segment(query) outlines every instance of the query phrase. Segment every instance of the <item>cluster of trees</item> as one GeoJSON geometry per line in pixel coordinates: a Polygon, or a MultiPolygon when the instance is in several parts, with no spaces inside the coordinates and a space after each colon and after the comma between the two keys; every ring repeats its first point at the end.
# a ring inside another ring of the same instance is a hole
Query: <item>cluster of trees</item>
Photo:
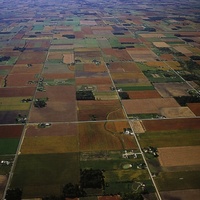
{"type": "Polygon", "coordinates": [[[27,48],[23,47],[15,47],[12,49],[16,51],[17,50],[21,52],[22,52],[27,48]]]}
{"type": "Polygon", "coordinates": [[[10,59],[10,56],[4,56],[0,57],[0,62],[7,61],[10,59]]]}
{"type": "Polygon", "coordinates": [[[118,92],[119,95],[121,99],[130,99],[130,98],[127,92],[118,92]]]}
{"type": "Polygon", "coordinates": [[[76,99],[79,100],[95,100],[95,99],[94,95],[92,91],[77,91],[76,94],[76,99]]]}
{"type": "Polygon", "coordinates": [[[65,37],[69,39],[74,39],[75,37],[75,35],[71,34],[65,34],[61,36],[64,37],[65,37]]]}
{"type": "Polygon", "coordinates": [[[178,97],[174,97],[177,102],[182,106],[186,106],[188,102],[189,103],[200,103],[200,97],[198,96],[182,96],[178,97]]]}
{"type": "Polygon", "coordinates": [[[13,188],[15,189],[8,189],[6,193],[5,199],[8,200],[21,200],[22,198],[22,190],[18,188],[13,188]]]}
{"type": "Polygon", "coordinates": [[[48,98],[44,99],[36,99],[34,102],[34,106],[38,108],[42,108],[46,106],[47,105],[46,100],[47,102],[48,98]]]}

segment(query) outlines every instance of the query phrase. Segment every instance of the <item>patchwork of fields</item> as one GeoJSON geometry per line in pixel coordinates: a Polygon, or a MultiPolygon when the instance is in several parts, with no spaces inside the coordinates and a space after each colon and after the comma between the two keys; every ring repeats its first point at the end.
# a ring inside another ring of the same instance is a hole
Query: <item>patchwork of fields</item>
{"type": "Polygon", "coordinates": [[[122,200],[133,199],[166,200],[177,199],[184,200],[189,199],[198,200],[200,193],[200,77],[200,39],[198,16],[198,0],[175,2],[171,0],[162,1],[154,0],[135,1],[105,0],[96,2],[92,0],[74,1],[51,0],[31,1],[1,1],[0,32],[0,199],[9,199],[9,193],[19,189],[22,193],[20,198],[43,200],[73,198],[83,200],[122,200]]]}

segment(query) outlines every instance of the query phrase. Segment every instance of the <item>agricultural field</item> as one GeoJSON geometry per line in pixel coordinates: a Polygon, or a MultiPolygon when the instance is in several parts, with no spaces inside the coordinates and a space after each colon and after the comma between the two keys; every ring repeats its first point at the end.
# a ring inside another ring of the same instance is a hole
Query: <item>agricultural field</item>
{"type": "Polygon", "coordinates": [[[0,1],[1,12],[0,29],[0,199],[10,199],[9,194],[18,190],[22,193],[16,199],[42,200],[57,199],[104,200],[125,200],[129,199],[168,200],[174,199],[185,200],[190,199],[199,200],[200,186],[200,162],[199,158],[200,148],[200,59],[199,4],[198,0],[184,1],[177,2],[172,0],[160,1],[156,0],[132,1],[111,0],[111,1],[45,0],[34,2],[30,1],[12,0],[11,2],[5,1],[0,1]]]}

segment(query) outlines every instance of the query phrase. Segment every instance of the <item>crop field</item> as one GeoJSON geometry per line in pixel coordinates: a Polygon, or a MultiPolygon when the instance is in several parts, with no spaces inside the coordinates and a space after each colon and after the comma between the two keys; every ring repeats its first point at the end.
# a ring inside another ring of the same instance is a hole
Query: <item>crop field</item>
{"type": "Polygon", "coordinates": [[[165,167],[178,166],[187,166],[196,165],[200,165],[200,159],[199,154],[200,150],[200,146],[184,146],[180,147],[172,147],[158,148],[159,158],[160,165],[165,167]]]}
{"type": "Polygon", "coordinates": [[[200,103],[188,103],[187,105],[192,112],[197,116],[200,116],[200,103]]]}
{"type": "Polygon", "coordinates": [[[141,71],[139,67],[138,67],[136,63],[130,62],[125,63],[121,62],[113,62],[109,64],[108,69],[109,69],[111,73],[117,72],[121,73],[119,72],[124,72],[122,73],[126,72],[137,73],[141,73],[141,71]]]}
{"type": "Polygon", "coordinates": [[[11,73],[14,74],[29,74],[27,73],[33,74],[35,73],[36,74],[40,73],[42,69],[42,64],[34,64],[29,67],[27,64],[16,64],[12,69],[11,73]]]}
{"type": "MultiPolygon", "coordinates": [[[[107,127],[107,123],[102,123],[98,122],[98,123],[79,124],[79,133],[80,151],[94,151],[92,150],[98,151],[107,150],[105,151],[112,150],[118,150],[126,148],[129,149],[137,149],[137,146],[135,141],[133,137],[128,135],[126,136],[120,133],[125,127],[123,127],[121,131],[117,132],[115,126],[112,130],[110,123],[111,123],[110,121],[108,129],[107,127]]],[[[111,124],[114,125],[116,124],[111,124]]]]}
{"type": "Polygon", "coordinates": [[[30,102],[22,102],[22,100],[23,98],[28,99],[32,98],[30,96],[28,97],[14,97],[0,98],[0,111],[5,111],[20,110],[28,110],[30,106],[30,102]]]}
{"type": "Polygon", "coordinates": [[[199,188],[200,180],[200,175],[199,171],[182,171],[178,172],[161,172],[157,178],[155,180],[156,184],[157,184],[160,191],[180,190],[191,189],[197,189],[199,188]]]}
{"type": "Polygon", "coordinates": [[[142,91],[129,91],[127,92],[129,96],[130,99],[142,99],[159,98],[161,97],[159,93],[155,90],[148,90],[144,91],[140,90],[142,91]]]}
{"type": "Polygon", "coordinates": [[[20,56],[17,61],[17,64],[41,64],[45,62],[46,56],[46,52],[42,51],[43,52],[38,52],[32,51],[34,52],[23,52],[20,56]]]}
{"type": "Polygon", "coordinates": [[[112,92],[98,92],[100,91],[96,92],[93,93],[95,97],[95,100],[117,100],[118,98],[117,93],[115,92],[110,91],[112,92]]]}
{"type": "Polygon", "coordinates": [[[56,154],[24,155],[20,155],[18,160],[11,184],[11,187],[18,187],[23,188],[23,198],[32,198],[36,196],[41,197],[46,196],[50,194],[55,195],[59,195],[61,190],[64,185],[70,182],[74,184],[79,182],[79,167],[78,154],[74,153],[70,153],[68,154],[56,154]]]}
{"type": "Polygon", "coordinates": [[[182,83],[180,82],[175,82],[173,83],[155,83],[153,84],[156,89],[161,95],[162,97],[181,96],[188,96],[187,90],[189,90],[192,88],[189,85],[183,82],[182,83]]]}
{"type": "Polygon", "coordinates": [[[72,73],[72,72],[66,64],[58,63],[46,63],[43,71],[44,74],[49,73],[55,74],[59,72],[60,73],[72,73]]]}
{"type": "Polygon", "coordinates": [[[178,130],[196,130],[200,129],[200,119],[196,118],[187,118],[183,119],[177,119],[174,121],[173,119],[169,119],[159,120],[159,124],[157,120],[144,120],[143,123],[147,131],[161,131],[178,130]]]}
{"type": "Polygon", "coordinates": [[[109,77],[93,77],[87,78],[79,77],[75,79],[77,85],[98,85],[104,83],[104,84],[112,86],[112,83],[109,77]]]}
{"type": "Polygon", "coordinates": [[[0,88],[0,97],[7,97],[5,98],[12,97],[22,97],[24,98],[26,96],[33,96],[35,89],[35,87],[25,87],[21,88],[0,88]]]}
{"type": "Polygon", "coordinates": [[[192,199],[198,199],[200,195],[200,189],[190,189],[186,190],[182,190],[168,191],[164,192],[166,191],[161,192],[161,197],[162,195],[163,200],[171,200],[169,199],[174,198],[186,200],[191,198],[192,199]]]}
{"type": "Polygon", "coordinates": [[[28,110],[19,110],[21,111],[17,110],[12,110],[14,111],[0,111],[0,124],[14,124],[16,123],[16,119],[19,114],[21,114],[23,116],[27,116],[28,114],[28,110]]]}
{"type": "Polygon", "coordinates": [[[78,120],[81,121],[85,121],[90,120],[94,118],[97,120],[103,120],[110,119],[108,120],[115,119],[125,119],[125,116],[121,106],[118,100],[110,100],[106,101],[78,101],[77,104],[77,110],[78,120]],[[93,116],[95,117],[92,117],[93,116]]]}
{"type": "Polygon", "coordinates": [[[11,125],[13,126],[5,125],[1,125],[0,128],[0,138],[20,138],[21,134],[22,134],[23,128],[25,126],[21,125],[11,125]]]}
{"type": "Polygon", "coordinates": [[[38,78],[37,79],[36,74],[31,74],[28,73],[24,74],[9,74],[7,78],[6,86],[9,87],[25,86],[35,86],[37,82],[38,78]]]}
{"type": "Polygon", "coordinates": [[[101,64],[97,65],[93,63],[88,63],[83,65],[83,70],[86,72],[105,72],[107,70],[104,64],[101,64]]]}
{"type": "Polygon", "coordinates": [[[127,113],[127,114],[131,114],[148,113],[160,113],[160,109],[162,108],[175,107],[179,107],[179,104],[172,98],[165,99],[161,98],[154,98],[150,99],[140,99],[122,100],[122,102],[123,104],[127,113]]]}
{"type": "Polygon", "coordinates": [[[159,131],[153,132],[155,131],[150,132],[146,131],[145,133],[139,135],[140,139],[140,143],[142,147],[152,146],[160,148],[165,147],[173,147],[190,146],[194,146],[199,145],[200,140],[199,137],[200,133],[199,130],[179,130],[175,131],[170,130],[166,131],[159,131]]]}
{"type": "Polygon", "coordinates": [[[0,138],[0,155],[2,155],[15,154],[18,146],[19,140],[19,138],[0,138]]]}
{"type": "Polygon", "coordinates": [[[162,108],[161,111],[161,115],[166,117],[167,118],[181,118],[179,117],[186,118],[195,117],[196,115],[187,107],[175,107],[171,108],[162,108]]]}

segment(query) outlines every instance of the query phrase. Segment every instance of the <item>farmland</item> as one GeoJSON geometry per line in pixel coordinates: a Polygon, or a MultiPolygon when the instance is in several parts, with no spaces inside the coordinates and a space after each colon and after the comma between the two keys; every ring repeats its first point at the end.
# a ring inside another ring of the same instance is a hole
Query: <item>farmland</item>
{"type": "Polygon", "coordinates": [[[0,199],[9,199],[9,193],[21,191],[20,197],[14,199],[69,199],[92,200],[112,200],[143,199],[154,200],[189,199],[198,200],[200,188],[199,166],[200,140],[200,61],[199,4],[198,0],[184,1],[135,0],[131,1],[114,0],[108,1],[80,0],[50,0],[30,1],[12,0],[10,1],[0,1],[1,12],[0,19],[0,199]]]}

